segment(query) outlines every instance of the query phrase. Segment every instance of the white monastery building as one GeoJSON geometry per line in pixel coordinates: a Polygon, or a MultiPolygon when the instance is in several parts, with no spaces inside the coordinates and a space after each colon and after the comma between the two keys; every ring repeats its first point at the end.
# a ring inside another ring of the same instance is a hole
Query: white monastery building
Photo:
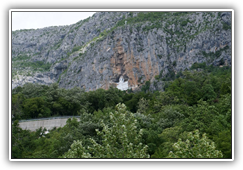
{"type": "Polygon", "coordinates": [[[123,90],[127,90],[128,88],[128,81],[125,81],[125,83],[122,75],[119,79],[119,83],[117,83],[117,88],[123,91],[123,90]]]}

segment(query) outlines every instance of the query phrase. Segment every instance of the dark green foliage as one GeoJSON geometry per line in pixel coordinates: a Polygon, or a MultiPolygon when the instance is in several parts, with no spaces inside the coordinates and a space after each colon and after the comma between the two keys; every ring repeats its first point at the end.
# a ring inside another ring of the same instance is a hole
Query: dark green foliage
{"type": "Polygon", "coordinates": [[[51,63],[45,63],[42,61],[38,61],[34,62],[21,62],[19,66],[23,68],[29,67],[35,71],[48,71],[50,69],[51,65],[51,63]]]}
{"type": "Polygon", "coordinates": [[[47,106],[46,108],[47,102],[46,102],[42,99],[44,98],[38,97],[35,98],[27,99],[24,101],[23,108],[23,112],[25,113],[22,117],[25,119],[27,119],[31,117],[32,118],[45,117],[49,117],[51,114],[51,112],[49,108],[47,106]]]}
{"type": "Polygon", "coordinates": [[[23,103],[25,99],[23,94],[16,94],[12,95],[12,104],[11,102],[12,106],[12,111],[11,109],[12,113],[12,117],[15,119],[20,119],[22,114],[23,114],[22,107],[23,107],[23,103]]]}
{"type": "MultiPolygon", "coordinates": [[[[170,18],[180,21],[181,19],[179,18],[186,17],[184,16],[188,14],[188,12],[173,12],[175,13],[167,12],[139,12],[136,17],[132,17],[134,16],[131,12],[126,19],[124,15],[122,19],[123,20],[118,21],[116,25],[108,31],[103,32],[99,35],[104,36],[111,35],[109,36],[113,37],[112,31],[113,32],[116,28],[125,26],[125,22],[126,20],[126,25],[137,25],[135,26],[138,32],[139,31],[142,29],[145,32],[147,32],[153,29],[157,29],[162,28],[167,32],[171,34],[172,34],[172,32],[162,26],[162,21],[168,18],[170,18]],[[150,25],[146,25],[143,27],[141,27],[141,22],[145,22],[148,21],[150,22],[150,25]]],[[[177,32],[176,32],[178,35],[182,33],[177,30],[177,32]]],[[[132,33],[132,31],[130,28],[130,33],[132,33]]],[[[189,22],[189,20],[185,21],[188,22],[189,22]]],[[[159,54],[158,57],[161,57],[159,54]]],[[[140,49],[141,51],[143,50],[141,49],[140,49]]]]}
{"type": "Polygon", "coordinates": [[[148,153],[151,155],[155,152],[156,148],[160,145],[162,141],[160,137],[158,135],[158,131],[150,129],[146,129],[144,133],[143,132],[143,137],[144,143],[146,143],[147,144],[149,149],[148,148],[148,153]]]}
{"type": "Polygon", "coordinates": [[[196,104],[196,100],[197,102],[200,98],[200,92],[196,82],[194,81],[188,81],[184,83],[183,83],[181,87],[185,90],[183,90],[185,102],[189,104],[187,105],[191,105],[196,104]]]}
{"type": "Polygon", "coordinates": [[[204,51],[202,51],[203,56],[204,56],[209,59],[212,58],[219,58],[221,56],[222,52],[229,49],[229,47],[227,44],[225,47],[221,49],[221,48],[214,52],[211,52],[207,53],[204,51]]]}
{"type": "Polygon", "coordinates": [[[96,110],[97,111],[106,107],[113,107],[117,104],[121,102],[122,102],[122,97],[124,94],[123,92],[119,91],[120,90],[114,88],[110,88],[110,89],[106,91],[103,89],[99,89],[95,91],[91,91],[87,93],[86,93],[85,97],[87,102],[91,103],[90,107],[89,107],[88,111],[92,113],[93,112],[96,110]]]}
{"type": "Polygon", "coordinates": [[[76,46],[72,49],[72,53],[77,51],[82,47],[80,46],[76,46]]]}
{"type": "Polygon", "coordinates": [[[224,94],[231,93],[231,79],[227,78],[229,79],[227,79],[223,82],[222,82],[220,90],[221,94],[224,94]]]}
{"type": "Polygon", "coordinates": [[[177,79],[183,76],[183,75],[182,71],[179,71],[176,75],[176,77],[177,79]]]}
{"type": "Polygon", "coordinates": [[[105,30],[99,35],[102,36],[107,36],[107,31],[105,30]]]}
{"type": "MultiPolygon", "coordinates": [[[[173,67],[170,65],[168,68],[168,72],[167,73],[162,79],[163,81],[167,81],[174,80],[176,77],[173,67]]],[[[162,76],[163,71],[161,69],[160,76],[161,78],[162,76]]],[[[177,63],[173,64],[176,65],[176,64],[177,63]]]]}
{"type": "Polygon", "coordinates": [[[28,83],[26,83],[22,88],[21,92],[26,98],[30,98],[39,97],[43,95],[43,93],[45,93],[49,88],[48,86],[36,84],[28,83]]]}
{"type": "Polygon", "coordinates": [[[161,79],[163,72],[163,70],[161,70],[159,76],[161,79]]]}
{"type": "Polygon", "coordinates": [[[161,60],[162,56],[162,55],[159,54],[157,55],[161,60]]]}
{"type": "Polygon", "coordinates": [[[188,22],[184,20],[184,21],[181,22],[181,26],[186,26],[188,22]]]}
{"type": "Polygon", "coordinates": [[[162,133],[158,134],[158,136],[160,139],[160,141],[162,141],[158,148],[157,148],[155,152],[151,157],[152,158],[165,158],[171,150],[172,152],[173,150],[173,146],[172,148],[173,143],[177,141],[180,135],[183,131],[183,129],[182,128],[178,126],[173,126],[175,127],[169,127],[171,128],[164,129],[162,133]]]}
{"type": "Polygon", "coordinates": [[[206,67],[206,63],[205,62],[201,63],[197,63],[197,62],[193,64],[190,69],[191,69],[191,70],[200,68],[205,69],[206,67]]]}
{"type": "Polygon", "coordinates": [[[173,106],[166,106],[162,107],[161,111],[160,112],[157,116],[160,117],[157,119],[161,119],[163,120],[160,124],[160,125],[163,129],[174,126],[177,123],[184,118],[184,116],[183,112],[180,108],[180,104],[179,106],[175,105],[173,106]]]}
{"type": "Polygon", "coordinates": [[[30,132],[30,131],[20,129],[18,125],[19,122],[17,120],[12,124],[12,128],[11,145],[12,150],[11,157],[12,158],[24,158],[27,153],[28,155],[28,150],[30,150],[30,148],[35,139],[31,133],[30,132]]]}
{"type": "Polygon", "coordinates": [[[176,61],[173,61],[172,65],[175,67],[177,65],[176,61]]]}
{"type": "Polygon", "coordinates": [[[159,80],[160,76],[159,78],[159,75],[156,75],[155,78],[157,80],[159,80]]]}
{"type": "Polygon", "coordinates": [[[138,93],[132,94],[126,94],[123,99],[124,104],[127,106],[130,111],[135,112],[138,110],[138,103],[141,98],[147,99],[147,100],[152,98],[151,94],[149,93],[144,93],[143,91],[138,93]]]}
{"type": "Polygon", "coordinates": [[[154,103],[154,111],[155,113],[159,112],[162,107],[162,106],[172,104],[177,104],[179,103],[179,99],[178,98],[175,94],[170,91],[165,91],[167,92],[159,93],[156,97],[156,99],[154,103]]]}
{"type": "Polygon", "coordinates": [[[221,58],[219,62],[219,65],[224,65],[225,62],[223,58],[221,58]]]}
{"type": "Polygon", "coordinates": [[[75,60],[79,58],[79,56],[77,56],[72,59],[75,60]]]}
{"type": "Polygon", "coordinates": [[[214,100],[216,97],[216,92],[215,94],[214,89],[212,85],[210,84],[205,84],[207,85],[203,86],[202,91],[203,94],[202,99],[206,101],[214,100]]]}
{"type": "Polygon", "coordinates": [[[223,26],[223,29],[226,30],[231,29],[231,25],[226,24],[228,23],[222,22],[223,26]]]}
{"type": "Polygon", "coordinates": [[[145,92],[145,93],[149,91],[150,85],[150,81],[146,81],[145,83],[146,84],[142,86],[141,91],[145,92]]]}
{"type": "Polygon", "coordinates": [[[31,58],[32,57],[25,55],[21,55],[19,56],[18,56],[14,58],[12,58],[12,61],[27,60],[31,58]]]}
{"type": "MultiPolygon", "coordinates": [[[[69,119],[63,128],[53,128],[47,135],[44,128],[37,129],[36,132],[32,132],[18,128],[18,121],[13,122],[12,129],[12,158],[61,158],[63,154],[69,150],[72,143],[76,140],[82,141],[82,145],[86,147],[92,145],[88,139],[92,137],[97,143],[101,143],[101,138],[97,136],[96,129],[102,131],[101,120],[110,127],[114,126],[110,121],[109,113],[114,112],[116,104],[120,103],[124,103],[129,111],[133,112],[138,123],[136,128],[143,129],[142,143],[148,146],[148,152],[152,158],[167,158],[170,151],[174,151],[173,144],[181,138],[183,142],[187,140],[187,132],[191,132],[198,129],[201,134],[206,133],[208,138],[215,142],[216,148],[222,152],[224,158],[232,158],[231,141],[231,73],[231,67],[220,67],[206,66],[204,62],[200,64],[200,71],[191,70],[178,73],[178,78],[174,77],[174,80],[166,82],[167,86],[163,92],[149,92],[150,82],[147,81],[140,92],[127,92],[112,88],[108,90],[99,89],[95,91],[85,92],[81,88],[65,89],[58,88],[58,84],[53,84],[49,86],[30,84],[26,84],[22,87],[12,90],[12,120],[25,119],[54,116],[71,115],[80,115],[80,119],[79,123],[76,119],[69,119]]],[[[198,64],[193,66],[198,69],[198,64]]],[[[158,76],[158,81],[162,78],[158,76]]]]}
{"type": "Polygon", "coordinates": [[[219,114],[216,108],[217,107],[211,106],[210,108],[210,106],[207,102],[200,100],[197,105],[196,105],[193,107],[189,107],[188,113],[187,113],[189,116],[181,122],[181,126],[187,131],[191,131],[195,129],[197,129],[202,132],[210,132],[208,129],[213,120],[212,118],[217,118],[215,117],[219,114]]]}
{"type": "Polygon", "coordinates": [[[139,12],[137,16],[135,17],[129,17],[118,22],[117,26],[121,26],[125,24],[125,19],[127,22],[127,24],[133,24],[138,22],[142,22],[149,21],[155,23],[156,26],[153,28],[157,28],[157,26],[161,26],[161,23],[154,21],[160,21],[170,16],[173,17],[183,16],[189,14],[186,12],[177,12],[173,13],[169,12],[139,12]]]}
{"type": "Polygon", "coordinates": [[[20,86],[17,87],[13,89],[12,90],[12,94],[14,94],[21,93],[23,88],[20,86]]]}
{"type": "Polygon", "coordinates": [[[225,130],[221,132],[216,136],[213,139],[217,145],[219,150],[220,150],[224,153],[223,157],[226,158],[232,158],[231,152],[232,154],[231,147],[231,139],[232,135],[230,129],[227,130],[225,130]]]}

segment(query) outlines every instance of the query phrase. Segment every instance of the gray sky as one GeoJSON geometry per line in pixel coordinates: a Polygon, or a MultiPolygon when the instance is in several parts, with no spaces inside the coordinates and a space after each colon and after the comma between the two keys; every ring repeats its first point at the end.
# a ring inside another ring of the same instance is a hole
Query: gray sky
{"type": "Polygon", "coordinates": [[[12,14],[12,29],[13,31],[23,29],[31,29],[42,28],[50,26],[55,26],[68,25],[73,24],[88,17],[93,15],[96,12],[17,12],[13,11],[12,14]]]}

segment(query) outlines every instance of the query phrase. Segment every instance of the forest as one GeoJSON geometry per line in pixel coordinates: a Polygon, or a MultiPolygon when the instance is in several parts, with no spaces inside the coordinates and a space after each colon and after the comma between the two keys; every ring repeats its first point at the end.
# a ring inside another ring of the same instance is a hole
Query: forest
{"type": "Polygon", "coordinates": [[[232,159],[232,154],[231,147],[232,142],[231,95],[231,67],[227,66],[220,67],[208,66],[205,64],[194,64],[190,69],[176,74],[171,74],[162,80],[159,75],[155,78],[165,82],[164,88],[159,91],[150,91],[150,81],[146,82],[139,92],[130,90],[124,91],[114,88],[107,90],[101,89],[87,92],[83,89],[78,88],[68,89],[59,88],[56,83],[49,86],[34,84],[26,84],[20,88],[20,86],[12,90],[12,117],[11,156],[13,159],[18,158],[155,158],[162,158],[166,159],[179,158],[217,158],[232,159]],[[69,118],[64,127],[50,129],[49,134],[45,134],[46,128],[41,128],[33,132],[28,130],[24,130],[19,127],[19,120],[61,116],[80,116],[80,121],[74,118],[69,118]]]}

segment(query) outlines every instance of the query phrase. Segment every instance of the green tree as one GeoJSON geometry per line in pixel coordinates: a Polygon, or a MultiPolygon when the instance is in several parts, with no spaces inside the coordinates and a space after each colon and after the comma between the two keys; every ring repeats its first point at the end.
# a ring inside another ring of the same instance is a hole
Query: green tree
{"type": "Polygon", "coordinates": [[[232,107],[231,98],[231,94],[225,94],[227,95],[223,95],[221,96],[221,100],[219,100],[219,102],[216,106],[218,109],[220,114],[225,115],[226,118],[228,123],[231,124],[231,105],[232,107]]]}
{"type": "Polygon", "coordinates": [[[51,114],[51,112],[49,108],[47,107],[47,103],[45,101],[42,97],[38,97],[34,98],[26,99],[23,105],[23,109],[24,113],[25,113],[24,118],[35,118],[44,116],[45,117],[49,117],[51,114]]]}
{"type": "Polygon", "coordinates": [[[23,130],[19,127],[19,123],[17,119],[12,125],[12,132],[11,139],[12,139],[11,143],[11,147],[12,151],[11,156],[13,158],[25,158],[27,154],[28,155],[31,154],[34,146],[34,140],[38,138],[37,137],[35,133],[32,133],[28,130],[23,130]]]}
{"type": "Polygon", "coordinates": [[[54,99],[56,101],[60,95],[60,88],[58,91],[58,84],[57,83],[53,83],[53,85],[52,83],[46,93],[47,98],[49,102],[53,101],[54,99]]]}
{"type": "Polygon", "coordinates": [[[46,98],[48,102],[51,106],[52,110],[52,115],[77,115],[77,113],[81,108],[87,109],[87,108],[89,104],[85,98],[85,93],[83,89],[77,87],[70,89],[64,89],[58,88],[58,84],[54,83],[55,84],[52,84],[46,94],[46,98]]]}
{"type": "Polygon", "coordinates": [[[22,94],[27,98],[39,97],[43,95],[43,94],[46,90],[47,88],[48,90],[48,86],[36,84],[28,83],[27,83],[23,86],[22,90],[22,94]]]}
{"type": "Polygon", "coordinates": [[[231,78],[226,78],[226,79],[222,84],[220,90],[221,94],[223,95],[229,93],[231,93],[231,78]]]}
{"type": "Polygon", "coordinates": [[[161,143],[162,142],[158,135],[159,132],[160,134],[160,131],[156,130],[151,129],[153,128],[146,128],[145,130],[144,128],[143,137],[143,144],[144,142],[147,146],[148,144],[148,152],[151,156],[152,155],[154,154],[156,149],[161,143]]]}
{"type": "Polygon", "coordinates": [[[52,106],[53,115],[60,115],[61,114],[62,116],[63,112],[63,109],[64,111],[63,106],[62,104],[58,102],[54,102],[52,106]]]}
{"type": "Polygon", "coordinates": [[[207,134],[203,134],[201,138],[198,130],[193,131],[195,132],[191,132],[187,133],[187,137],[186,141],[182,141],[180,138],[176,143],[173,144],[174,152],[173,151],[169,152],[168,158],[223,158],[223,155],[221,151],[217,150],[216,149],[214,142],[208,139],[206,135],[207,134]]]}
{"type": "MultiPolygon", "coordinates": [[[[92,156],[88,151],[87,153],[87,149],[83,146],[82,141],[78,140],[77,141],[75,140],[72,144],[70,148],[63,156],[63,158],[92,158],[92,156]]],[[[96,150],[99,152],[101,151],[96,150]]]]}
{"type": "Polygon", "coordinates": [[[205,84],[207,85],[203,86],[202,90],[203,94],[203,100],[207,101],[211,101],[215,99],[216,97],[216,92],[215,94],[214,89],[212,85],[210,84],[205,84]]]}
{"type": "Polygon", "coordinates": [[[102,131],[96,130],[97,134],[102,138],[101,144],[96,142],[93,138],[90,138],[91,145],[87,147],[84,146],[80,140],[76,141],[71,145],[71,149],[62,156],[65,158],[149,158],[147,151],[148,146],[141,143],[143,130],[141,129],[137,129],[138,123],[133,113],[129,112],[124,104],[118,104],[116,107],[117,111],[110,113],[110,126],[104,124],[102,120],[101,123],[103,129],[102,131]]]}
{"type": "Polygon", "coordinates": [[[138,103],[141,98],[147,99],[145,100],[151,99],[150,93],[138,92],[139,93],[129,94],[125,96],[124,96],[123,100],[130,111],[134,113],[137,112],[138,106],[139,106],[138,103]]]}
{"type": "Polygon", "coordinates": [[[150,100],[147,100],[143,98],[141,98],[138,103],[138,108],[137,112],[140,113],[145,114],[149,106],[149,104],[150,100]]]}
{"type": "Polygon", "coordinates": [[[175,105],[171,105],[173,106],[164,106],[161,111],[162,112],[159,112],[156,116],[157,121],[156,124],[157,124],[162,128],[164,129],[167,128],[171,127],[185,117],[184,116],[184,115],[178,111],[176,109],[175,105]]]}
{"type": "Polygon", "coordinates": [[[194,81],[189,81],[185,82],[182,86],[184,90],[184,96],[185,94],[184,98],[185,98],[187,103],[190,105],[196,104],[199,98],[200,94],[199,88],[196,82],[194,81]]]}
{"type": "Polygon", "coordinates": [[[177,96],[175,95],[174,94],[172,91],[168,91],[164,92],[159,92],[159,94],[160,95],[156,96],[156,100],[154,102],[153,110],[156,114],[157,113],[161,110],[162,106],[173,104],[175,104],[179,103],[179,100],[177,96]]]}
{"type": "Polygon", "coordinates": [[[16,119],[20,119],[23,113],[22,110],[22,106],[24,101],[24,97],[23,94],[19,93],[21,94],[16,94],[12,95],[12,118],[16,119]]]}
{"type": "Polygon", "coordinates": [[[161,139],[159,140],[162,141],[160,145],[156,150],[155,153],[150,157],[155,158],[166,158],[167,154],[168,156],[169,151],[173,151],[173,149],[172,145],[178,140],[179,136],[182,132],[183,131],[181,127],[177,126],[173,126],[175,127],[168,128],[163,130],[163,132],[157,136],[161,139]]]}
{"type": "Polygon", "coordinates": [[[105,107],[112,107],[117,106],[115,105],[122,102],[122,97],[124,96],[124,92],[116,88],[111,87],[106,91],[105,92],[105,101],[106,99],[105,107]]]}
{"type": "Polygon", "coordinates": [[[19,126],[19,121],[17,120],[16,119],[12,125],[12,132],[11,139],[12,139],[11,143],[11,147],[12,151],[11,156],[13,158],[22,158],[22,153],[24,149],[23,145],[22,144],[22,140],[20,140],[22,136],[21,137],[21,133],[22,129],[19,126]]]}
{"type": "Polygon", "coordinates": [[[19,93],[21,93],[23,89],[23,87],[19,86],[13,89],[12,90],[12,95],[19,93]]]}
{"type": "Polygon", "coordinates": [[[224,156],[224,158],[232,158],[232,154],[231,147],[232,149],[231,140],[231,130],[225,130],[221,132],[218,135],[213,138],[216,144],[217,144],[217,148],[221,150],[224,156]]]}
{"type": "Polygon", "coordinates": [[[144,93],[149,92],[150,86],[150,81],[146,81],[145,83],[146,84],[142,86],[141,91],[146,92],[144,93]]]}
{"type": "Polygon", "coordinates": [[[175,67],[177,65],[176,61],[173,61],[172,65],[175,67]]]}
{"type": "Polygon", "coordinates": [[[214,92],[218,95],[216,96],[219,96],[221,84],[223,83],[221,83],[222,81],[220,76],[216,76],[210,75],[209,78],[206,79],[204,83],[206,84],[210,84],[213,88],[214,92]]]}
{"type": "Polygon", "coordinates": [[[216,119],[219,114],[218,110],[215,106],[211,105],[205,101],[199,100],[197,105],[195,105],[192,107],[188,107],[187,112],[188,117],[187,117],[180,122],[180,126],[186,131],[192,131],[196,129],[197,129],[204,133],[210,133],[210,126],[214,119],[216,119]]]}

